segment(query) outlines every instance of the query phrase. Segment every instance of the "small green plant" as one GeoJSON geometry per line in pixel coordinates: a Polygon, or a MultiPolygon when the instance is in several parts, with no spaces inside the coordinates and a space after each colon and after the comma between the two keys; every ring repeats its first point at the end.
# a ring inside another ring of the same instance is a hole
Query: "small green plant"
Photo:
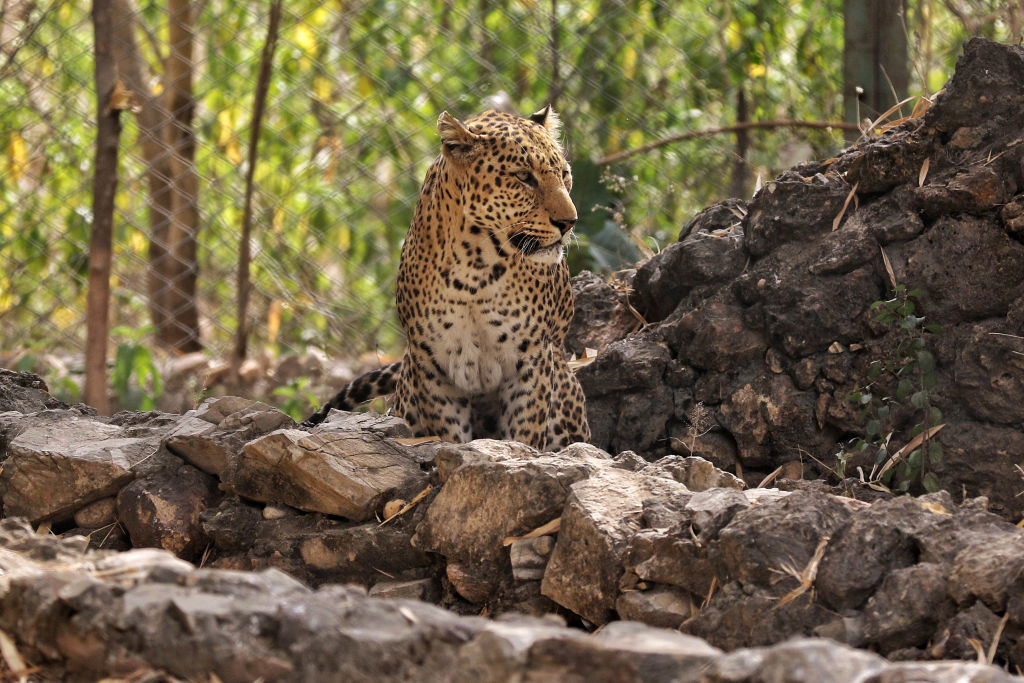
{"type": "Polygon", "coordinates": [[[118,326],[111,330],[111,337],[126,337],[130,340],[117,345],[114,364],[111,374],[110,380],[122,410],[152,410],[163,391],[163,383],[160,371],[155,363],[151,351],[142,343],[152,332],[152,326],[146,326],[137,329],[126,326],[118,326]]]}
{"type": "Polygon", "coordinates": [[[864,436],[853,441],[849,450],[844,450],[837,455],[839,477],[845,477],[848,459],[858,453],[873,453],[875,464],[870,478],[900,492],[906,492],[918,480],[925,491],[932,492],[939,490],[939,479],[931,468],[943,459],[942,446],[932,438],[941,427],[942,413],[933,403],[932,391],[937,381],[935,358],[926,345],[926,335],[942,333],[941,325],[924,324],[924,318],[916,315],[916,302],[922,293],[918,290],[909,290],[903,285],[896,285],[894,298],[873,303],[870,310],[876,322],[889,326],[899,339],[891,358],[873,363],[869,375],[871,383],[860,390],[851,393],[849,399],[860,407],[859,415],[864,427],[864,436]],[[909,411],[913,421],[910,441],[901,448],[891,453],[891,441],[898,411],[905,415],[909,411]],[[875,388],[895,384],[893,395],[879,396],[875,388]]]}
{"type": "Polygon", "coordinates": [[[279,407],[281,411],[287,414],[295,420],[300,421],[304,418],[307,406],[311,406],[314,411],[320,408],[320,401],[307,387],[310,382],[310,377],[299,377],[284,385],[278,387],[273,390],[273,395],[282,397],[279,407]]]}

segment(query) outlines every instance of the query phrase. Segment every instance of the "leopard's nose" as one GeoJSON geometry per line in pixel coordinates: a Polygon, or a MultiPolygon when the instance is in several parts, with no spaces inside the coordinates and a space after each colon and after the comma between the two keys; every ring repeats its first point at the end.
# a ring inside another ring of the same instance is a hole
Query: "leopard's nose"
{"type": "Polygon", "coordinates": [[[574,216],[573,218],[563,219],[550,219],[551,223],[559,229],[561,234],[564,235],[574,227],[578,219],[574,216]]]}

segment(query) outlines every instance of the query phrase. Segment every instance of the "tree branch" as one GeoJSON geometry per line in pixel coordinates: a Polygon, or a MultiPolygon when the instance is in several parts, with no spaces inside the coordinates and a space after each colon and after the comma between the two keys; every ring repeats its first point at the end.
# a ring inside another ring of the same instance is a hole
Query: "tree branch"
{"type": "Polygon", "coordinates": [[[621,151],[598,159],[595,163],[599,165],[605,165],[619,161],[635,155],[647,152],[657,148],[681,141],[752,129],[793,128],[834,129],[856,131],[860,130],[857,124],[844,122],[807,121],[787,119],[765,121],[753,121],[683,133],[656,140],[636,148],[621,151]]]}
{"type": "Polygon", "coordinates": [[[244,209],[241,230],[237,279],[237,324],[235,346],[232,362],[233,376],[237,382],[239,368],[247,353],[247,311],[251,287],[250,273],[251,255],[250,241],[252,229],[252,200],[255,170],[258,158],[258,144],[273,65],[273,58],[276,47],[282,10],[282,0],[274,0],[270,13],[266,40],[262,50],[254,100],[248,152],[248,164],[245,181],[244,209]]]}

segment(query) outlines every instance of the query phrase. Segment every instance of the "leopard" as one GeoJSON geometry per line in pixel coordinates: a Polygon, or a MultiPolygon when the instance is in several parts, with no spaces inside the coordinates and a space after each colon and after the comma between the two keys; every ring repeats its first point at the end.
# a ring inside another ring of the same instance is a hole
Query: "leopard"
{"type": "Polygon", "coordinates": [[[444,441],[464,442],[483,437],[514,440],[549,452],[590,438],[584,394],[562,348],[575,310],[565,252],[579,218],[570,194],[573,181],[571,168],[559,140],[560,119],[550,105],[527,117],[490,110],[462,121],[445,111],[436,122],[441,151],[427,171],[401,253],[396,290],[397,317],[408,341],[402,360],[372,371],[350,382],[302,424],[310,427],[323,421],[331,409],[349,410],[370,399],[392,393],[392,411],[406,421],[416,436],[435,436],[444,441]]]}

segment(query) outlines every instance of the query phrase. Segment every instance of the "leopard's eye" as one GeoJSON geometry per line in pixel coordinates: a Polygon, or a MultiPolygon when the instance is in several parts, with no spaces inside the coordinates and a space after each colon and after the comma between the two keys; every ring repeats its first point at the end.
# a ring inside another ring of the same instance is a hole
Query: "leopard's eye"
{"type": "Polygon", "coordinates": [[[517,171],[512,174],[516,179],[528,185],[533,186],[537,186],[537,181],[534,175],[531,172],[523,170],[525,171],[517,171]]]}

